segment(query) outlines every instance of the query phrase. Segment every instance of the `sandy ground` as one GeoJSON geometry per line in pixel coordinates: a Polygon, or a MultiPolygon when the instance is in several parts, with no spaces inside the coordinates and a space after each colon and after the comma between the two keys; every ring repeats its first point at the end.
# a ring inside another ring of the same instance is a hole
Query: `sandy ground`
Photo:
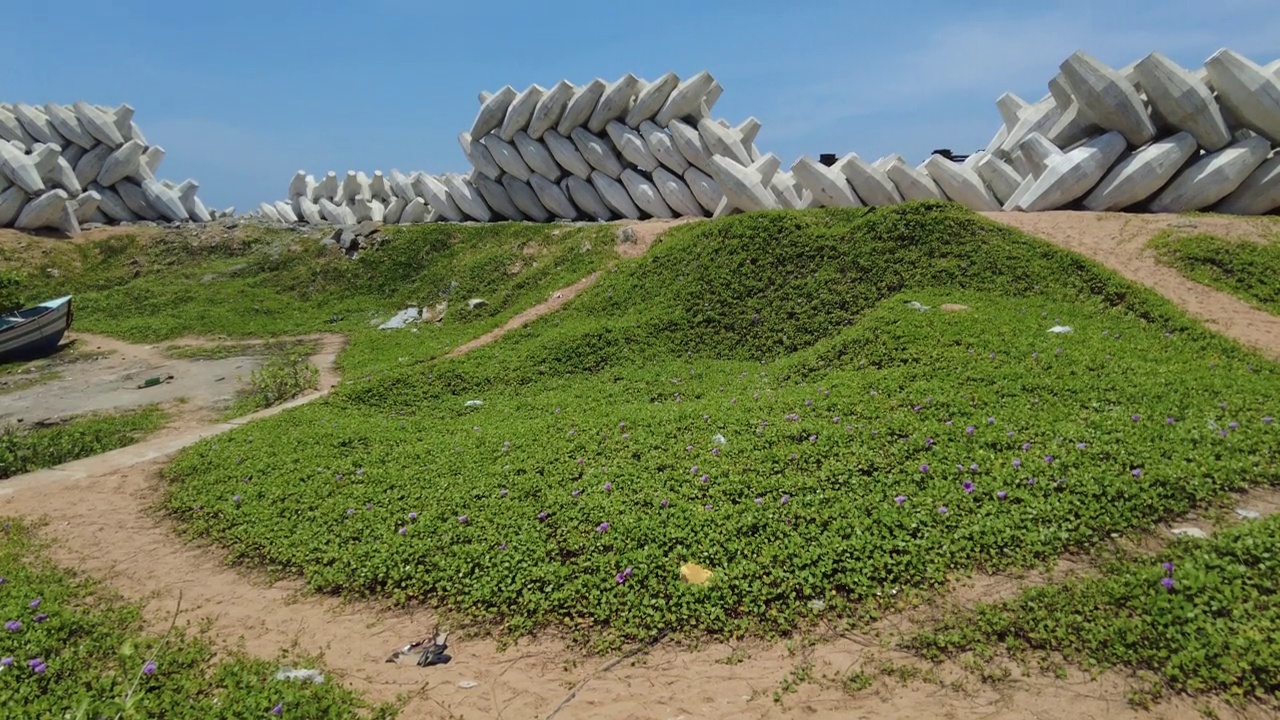
{"type": "MultiPolygon", "coordinates": [[[[898,614],[859,634],[823,627],[785,642],[700,643],[667,639],[605,670],[611,659],[585,656],[552,632],[501,651],[492,637],[462,628],[450,635],[453,663],[428,669],[383,662],[392,649],[432,631],[438,618],[427,608],[393,609],[370,603],[347,603],[306,593],[297,580],[273,581],[226,565],[221,550],[183,542],[153,506],[162,494],[158,472],[171,448],[131,449],[81,462],[78,472],[43,472],[0,483],[0,514],[49,518],[47,533],[56,543],[53,559],[108,581],[126,595],[148,602],[148,616],[157,628],[167,624],[181,592],[183,621],[209,623],[213,639],[273,659],[283,647],[321,653],[332,675],[376,700],[406,700],[404,718],[776,718],[1099,718],[1202,718],[1209,709],[1221,718],[1273,718],[1275,713],[1255,706],[1236,710],[1215,702],[1174,697],[1149,712],[1130,708],[1125,699],[1136,682],[1117,672],[1091,678],[1073,670],[1062,680],[1034,672],[987,684],[957,665],[932,666],[886,648],[893,637],[923,616],[1015,593],[1021,587],[1046,580],[1042,575],[979,577],[964,581],[931,608],[898,614]],[[871,688],[848,693],[837,679],[860,668],[877,676],[871,688]],[[777,702],[774,693],[798,673],[806,678],[777,702]],[[907,684],[894,679],[895,667],[918,677],[907,684]]],[[[1134,231],[1132,223],[1080,214],[1016,215],[1008,220],[1094,258],[1166,294],[1191,311],[1225,324],[1222,330],[1280,357],[1280,336],[1257,317],[1243,324],[1231,319],[1241,304],[1213,290],[1188,288],[1179,276],[1162,273],[1136,246],[1161,220],[1134,231]]],[[[588,277],[525,314],[527,320],[555,309],[591,283],[588,277]]],[[[1280,510],[1280,494],[1252,492],[1238,503],[1264,513],[1280,510]]],[[[1062,562],[1053,576],[1091,571],[1086,565],[1062,562]]],[[[637,246],[652,241],[656,228],[638,227],[637,246]]],[[[336,381],[330,366],[321,383],[326,392],[336,381]]],[[[1206,518],[1189,518],[1188,523],[1213,530],[1206,518]]]]}

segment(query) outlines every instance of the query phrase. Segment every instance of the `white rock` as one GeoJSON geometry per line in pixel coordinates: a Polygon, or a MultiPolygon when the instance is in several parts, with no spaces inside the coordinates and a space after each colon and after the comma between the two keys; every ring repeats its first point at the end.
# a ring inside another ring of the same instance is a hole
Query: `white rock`
{"type": "Polygon", "coordinates": [[[634,103],[627,112],[625,118],[625,125],[630,128],[638,128],[641,122],[653,119],[666,103],[681,81],[674,72],[668,72],[649,84],[637,94],[634,103]]]}
{"type": "Polygon", "coordinates": [[[559,166],[570,173],[584,180],[589,179],[592,167],[578,150],[576,144],[556,131],[549,131],[543,135],[543,141],[559,166]]]}
{"type": "Polygon", "coordinates": [[[281,223],[285,221],[279,214],[276,208],[272,203],[262,202],[259,206],[259,211],[262,217],[267,220],[272,222],[281,223]]]}
{"type": "Polygon", "coordinates": [[[567,138],[572,132],[576,128],[587,124],[608,85],[604,80],[596,78],[586,85],[575,88],[574,93],[567,105],[556,127],[558,134],[567,138]]]}
{"type": "Polygon", "coordinates": [[[659,166],[659,161],[650,150],[641,134],[627,125],[615,120],[606,125],[606,130],[613,144],[627,161],[636,167],[650,173],[659,166]]]}
{"type": "MultiPolygon", "coordinates": [[[[508,109],[501,127],[497,134],[500,138],[508,143],[512,141],[516,132],[527,128],[538,103],[547,91],[536,83],[527,88],[517,96],[508,109]]],[[[527,179],[526,175],[520,179],[527,179]]]]}
{"type": "MultiPolygon", "coordinates": [[[[610,144],[606,141],[583,128],[576,128],[572,134],[572,139],[576,147],[583,157],[592,167],[613,179],[619,178],[624,168],[610,144]]],[[[606,197],[606,203],[612,205],[606,197]]]]}
{"type": "Polygon", "coordinates": [[[504,86],[501,90],[483,101],[469,134],[473,138],[482,138],[491,132],[500,128],[512,103],[516,98],[518,94],[511,86],[504,86]]]}
{"type": "Polygon", "coordinates": [[[521,157],[533,173],[540,174],[554,181],[558,180],[563,172],[546,145],[521,130],[514,136],[514,144],[521,157]]]}
{"type": "Polygon", "coordinates": [[[935,154],[925,160],[924,169],[949,199],[971,210],[992,212],[999,211],[1001,206],[976,172],[969,168],[953,162],[935,154]]]}
{"type": "Polygon", "coordinates": [[[1151,201],[1148,207],[1151,212],[1174,213],[1192,211],[1206,208],[1228,196],[1241,185],[1266,159],[1270,151],[1270,145],[1266,138],[1256,135],[1214,153],[1203,155],[1177,175],[1172,182],[1151,201]]]}
{"type": "Polygon", "coordinates": [[[572,174],[562,184],[562,188],[569,196],[577,207],[586,215],[600,221],[610,221],[613,217],[613,213],[604,202],[593,184],[572,174]]]}
{"type": "Polygon", "coordinates": [[[1195,539],[1206,539],[1210,536],[1204,530],[1194,527],[1180,527],[1170,529],[1171,534],[1178,537],[1187,537],[1195,539]]]}
{"type": "Polygon", "coordinates": [[[632,101],[639,90],[640,80],[631,73],[627,74],[607,86],[602,94],[587,123],[586,128],[592,133],[602,132],[609,121],[623,117],[630,108],[632,101]]]}
{"type": "Polygon", "coordinates": [[[621,180],[628,193],[637,206],[648,216],[661,219],[668,219],[673,218],[674,214],[664,199],[659,188],[652,181],[629,168],[621,174],[621,180]]]}
{"type": "Polygon", "coordinates": [[[623,185],[612,177],[596,169],[591,176],[591,182],[606,206],[619,216],[633,220],[640,219],[641,212],[632,199],[623,185]]]}
{"type": "MultiPolygon", "coordinates": [[[[522,180],[527,180],[533,172],[514,145],[495,134],[491,134],[482,138],[480,142],[489,150],[494,160],[502,170],[513,175],[522,180]]],[[[514,139],[514,132],[511,137],[514,139]]]]}
{"type": "Polygon", "coordinates": [[[654,184],[669,207],[676,216],[685,217],[704,217],[703,208],[687,185],[676,175],[664,167],[658,167],[653,171],[652,178],[654,184]]]}
{"type": "Polygon", "coordinates": [[[1140,203],[1158,192],[1198,151],[1197,141],[1190,133],[1184,131],[1141,148],[1115,164],[1099,184],[1083,202],[1084,207],[1094,212],[1115,211],[1140,203]]]}
{"type": "Polygon", "coordinates": [[[528,136],[535,140],[540,140],[546,131],[555,128],[561,119],[575,91],[573,84],[566,80],[562,80],[542,95],[536,106],[528,125],[528,136]]]}
{"type": "Polygon", "coordinates": [[[1057,209],[1082,197],[1100,182],[1103,176],[1125,150],[1127,143],[1122,133],[1113,130],[1089,141],[1054,161],[1036,181],[1022,198],[1017,209],[1029,212],[1033,212],[1057,209]]]}

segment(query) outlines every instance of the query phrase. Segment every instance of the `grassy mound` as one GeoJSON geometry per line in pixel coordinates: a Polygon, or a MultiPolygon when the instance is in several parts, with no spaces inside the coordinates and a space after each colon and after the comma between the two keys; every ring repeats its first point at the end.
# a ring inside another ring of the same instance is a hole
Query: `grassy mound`
{"type": "Polygon", "coordinates": [[[444,601],[475,616],[501,619],[516,634],[546,624],[608,629],[616,637],[642,637],[662,628],[734,633],[787,630],[811,613],[811,600],[846,614],[904,589],[934,587],[952,572],[1028,566],[1120,531],[1146,526],[1233,487],[1278,481],[1275,426],[1263,423],[1280,392],[1276,366],[1198,328],[1163,300],[1084,260],[951,205],[924,202],[890,209],[760,213],[676,228],[642,260],[617,267],[566,309],[463,358],[406,364],[389,354],[327,400],[198,444],[172,464],[168,506],[193,531],[226,543],[237,557],[301,571],[315,589],[444,601]],[[692,561],[715,573],[705,587],[682,584],[678,568],[692,561]],[[968,312],[941,313],[944,302],[970,306],[968,312]]]}
{"type": "Polygon", "coordinates": [[[1235,296],[1271,313],[1280,315],[1280,247],[1280,234],[1270,242],[1263,243],[1240,240],[1229,240],[1206,234],[1183,235],[1167,232],[1153,238],[1150,244],[1160,262],[1176,269],[1189,278],[1235,296]]]}
{"type": "MultiPolygon", "coordinates": [[[[161,717],[175,720],[260,717],[345,717],[392,718],[396,713],[389,707],[367,708],[355,694],[328,679],[320,684],[275,680],[279,664],[235,654],[219,657],[203,639],[185,637],[181,631],[166,638],[146,633],[140,608],[124,602],[100,585],[76,578],[48,563],[27,528],[14,521],[4,523],[0,535],[0,618],[6,625],[0,632],[0,704],[7,718],[35,718],[161,717]]],[[[315,667],[309,660],[300,667],[315,667]]]]}
{"type": "Polygon", "coordinates": [[[15,425],[0,426],[0,479],[62,464],[117,449],[137,442],[163,427],[166,417],[165,412],[157,407],[145,407],[140,409],[117,413],[92,414],[74,418],[62,425],[28,428],[15,425]]]}
{"type": "Polygon", "coordinates": [[[912,647],[933,659],[971,650],[988,658],[997,646],[1022,656],[1029,649],[1061,652],[1073,661],[1102,666],[1120,665],[1155,672],[1173,691],[1222,694],[1280,701],[1280,538],[1280,515],[1265,520],[1241,524],[1208,540],[1179,541],[1162,555],[1115,563],[1101,578],[1030,589],[1009,602],[980,606],[970,615],[956,617],[912,639],[912,647]]]}

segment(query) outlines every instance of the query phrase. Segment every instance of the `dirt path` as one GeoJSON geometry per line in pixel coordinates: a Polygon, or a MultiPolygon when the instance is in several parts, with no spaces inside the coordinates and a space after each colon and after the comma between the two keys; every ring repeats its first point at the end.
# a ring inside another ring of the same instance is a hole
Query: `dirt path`
{"type": "Polygon", "coordinates": [[[1276,360],[1280,360],[1280,317],[1255,308],[1232,296],[1186,278],[1174,269],[1158,264],[1145,243],[1160,231],[1170,228],[1189,233],[1209,233],[1234,238],[1255,239],[1268,230],[1274,234],[1278,226],[1268,218],[1231,218],[1215,216],[1153,215],[1059,211],[1036,213],[983,213],[986,217],[1012,226],[1102,263],[1127,278],[1157,291],[1215,331],[1232,338],[1276,360]]]}
{"type": "MultiPolygon", "coordinates": [[[[502,651],[491,637],[456,630],[451,637],[452,664],[426,669],[383,662],[392,648],[432,630],[437,618],[427,609],[394,610],[371,603],[347,603],[307,594],[298,581],[272,581],[226,566],[223,551],[184,542],[152,507],[163,494],[158,469],[187,438],[177,438],[142,453],[139,446],[85,461],[79,471],[49,471],[0,483],[0,515],[47,517],[56,561],[105,579],[127,596],[148,601],[148,616],[157,627],[166,623],[181,591],[185,622],[208,622],[214,639],[272,659],[284,647],[322,654],[328,672],[377,701],[407,699],[404,718],[546,718],[578,687],[577,696],[555,714],[555,718],[867,718],[902,719],[923,717],[1017,719],[1139,718],[1198,719],[1205,704],[1176,698],[1148,713],[1131,710],[1124,701],[1130,684],[1118,674],[1089,679],[1076,672],[1061,681],[1037,674],[987,686],[954,667],[939,668],[937,679],[928,679],[929,667],[907,656],[883,649],[880,637],[831,631],[819,632],[816,643],[709,643],[693,649],[667,640],[603,673],[595,672],[607,659],[585,657],[552,632],[502,651]],[[838,679],[860,669],[876,677],[870,688],[848,692],[838,679]],[[773,698],[788,678],[799,678],[795,692],[773,698]],[[908,685],[894,679],[897,675],[918,677],[908,685]],[[458,686],[463,680],[479,683],[469,690],[458,686]]],[[[589,277],[554,294],[549,301],[521,315],[527,320],[557,308],[594,281],[589,277]]],[[[1217,717],[1262,718],[1268,714],[1252,708],[1239,713],[1216,703],[1217,717]]],[[[650,225],[637,233],[636,248],[646,247],[659,232],[650,225]]],[[[987,595],[981,578],[973,583],[969,595],[987,595]]],[[[331,371],[323,379],[322,392],[337,382],[331,371]]],[[[883,626],[891,634],[894,620],[883,626]]]]}

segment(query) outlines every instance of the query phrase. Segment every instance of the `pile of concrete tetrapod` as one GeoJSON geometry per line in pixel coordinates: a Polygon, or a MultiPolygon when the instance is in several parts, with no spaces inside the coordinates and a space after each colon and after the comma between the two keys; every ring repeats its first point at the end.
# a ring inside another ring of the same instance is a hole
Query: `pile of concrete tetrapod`
{"type": "Polygon", "coordinates": [[[133,119],[134,109],[126,104],[112,109],[80,101],[72,105],[46,104],[43,108],[24,104],[0,104],[0,226],[28,230],[52,228],[73,236],[79,233],[81,224],[140,221],[208,222],[213,216],[195,195],[200,186],[190,179],[178,185],[154,176],[166,152],[160,147],[149,145],[133,119]]]}

